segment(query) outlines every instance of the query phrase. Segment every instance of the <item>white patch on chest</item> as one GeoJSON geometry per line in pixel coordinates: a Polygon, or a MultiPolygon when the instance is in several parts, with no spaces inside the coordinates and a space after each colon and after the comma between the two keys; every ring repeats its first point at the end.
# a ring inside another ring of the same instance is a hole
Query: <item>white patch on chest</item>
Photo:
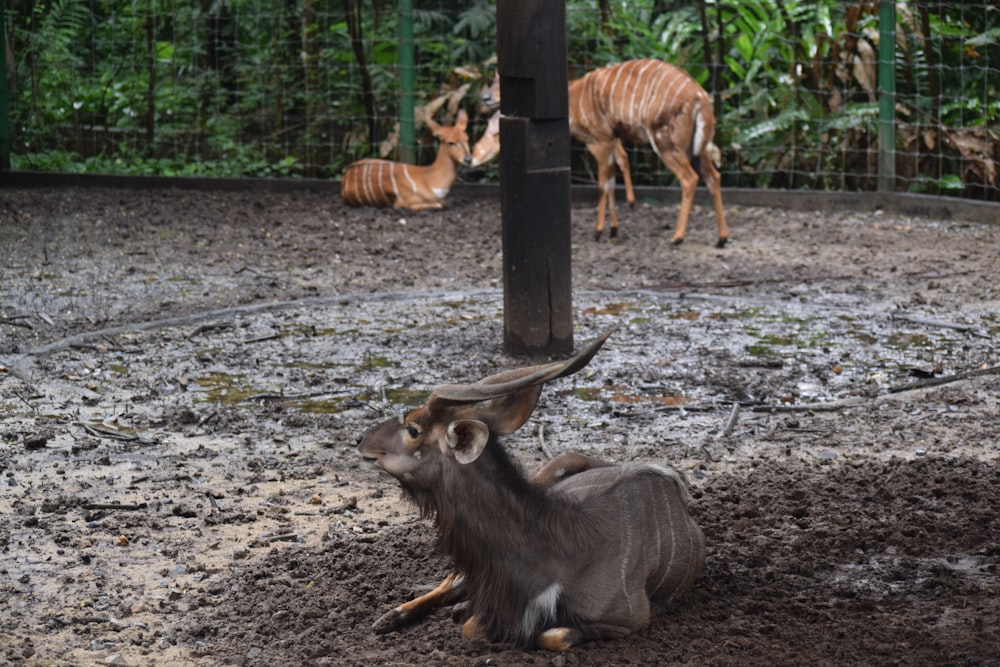
{"type": "Polygon", "coordinates": [[[532,600],[528,604],[525,609],[522,620],[522,634],[527,637],[534,635],[541,624],[554,622],[556,615],[556,610],[559,597],[562,591],[562,586],[558,583],[552,583],[532,600]]]}

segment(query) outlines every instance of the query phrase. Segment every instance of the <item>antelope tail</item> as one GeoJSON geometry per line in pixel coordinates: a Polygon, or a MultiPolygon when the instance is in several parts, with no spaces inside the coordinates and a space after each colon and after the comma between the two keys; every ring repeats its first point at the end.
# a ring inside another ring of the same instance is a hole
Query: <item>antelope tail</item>
{"type": "Polygon", "coordinates": [[[694,170],[698,173],[699,177],[703,177],[700,167],[701,163],[701,152],[707,148],[705,128],[705,122],[700,105],[699,103],[693,114],[694,130],[688,153],[689,161],[694,170]]]}

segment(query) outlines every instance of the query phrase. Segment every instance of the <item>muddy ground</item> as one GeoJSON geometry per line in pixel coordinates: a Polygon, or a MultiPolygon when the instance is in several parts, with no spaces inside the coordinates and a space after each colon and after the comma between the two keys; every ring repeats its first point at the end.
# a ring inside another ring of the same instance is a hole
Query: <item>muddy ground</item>
{"type": "Polygon", "coordinates": [[[1000,298],[996,287],[1000,226],[832,210],[800,212],[730,206],[731,244],[716,250],[711,211],[697,210],[685,245],[667,243],[677,206],[646,202],[623,214],[624,234],[614,243],[592,241],[592,205],[573,208],[574,309],[578,344],[614,326],[616,333],[586,371],[547,387],[535,416],[506,443],[525,468],[533,471],[550,455],[577,449],[613,460],[662,461],[685,472],[709,546],[706,570],[690,596],[627,640],[594,643],[561,655],[463,641],[448,610],[398,633],[375,636],[369,626],[385,610],[443,576],[449,564],[434,552],[432,527],[402,500],[393,481],[361,467],[354,443],[358,433],[383,416],[420,402],[437,384],[469,380],[526,362],[503,355],[499,206],[492,200],[453,197],[443,212],[417,214],[345,208],[329,194],[161,190],[3,189],[0,200],[0,663],[32,665],[937,665],[1000,665],[1000,465],[998,461],[1000,298]]]}

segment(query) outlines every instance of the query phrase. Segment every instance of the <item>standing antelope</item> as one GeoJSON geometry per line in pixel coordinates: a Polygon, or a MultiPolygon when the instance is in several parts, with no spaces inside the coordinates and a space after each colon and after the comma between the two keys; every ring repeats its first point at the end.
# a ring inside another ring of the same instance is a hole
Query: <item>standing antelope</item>
{"type": "MultiPolygon", "coordinates": [[[[472,148],[472,160],[471,167],[477,167],[493,159],[500,153],[500,131],[499,126],[501,113],[498,109],[491,117],[486,129],[472,148]]],[[[614,145],[614,161],[622,171],[626,192],[626,202],[633,207],[635,200],[629,165],[628,156],[620,140],[616,139],[614,145]]],[[[489,108],[498,104],[500,100],[499,74],[491,85],[484,88],[481,95],[484,108],[489,108]]],[[[613,222],[610,233],[611,237],[616,237],[618,228],[612,192],[611,203],[613,222]]],[[[610,181],[605,185],[613,191],[615,184],[613,170],[609,175],[610,181]]],[[[573,108],[569,107],[571,132],[573,131],[574,123],[572,116],[573,108]]],[[[600,240],[600,232],[596,238],[600,240]]],[[[582,140],[584,138],[573,134],[582,140]]]]}
{"type": "Polygon", "coordinates": [[[562,651],[585,641],[622,637],[650,623],[651,601],[668,602],[689,588],[704,566],[705,538],[688,511],[689,494],[679,472],[653,465],[611,465],[573,453],[555,458],[530,482],[520,473],[497,439],[514,431],[530,417],[545,383],[584,368],[607,338],[606,334],[572,359],[499,373],[469,385],[446,385],[435,390],[423,406],[371,427],[360,439],[359,450],[364,459],[396,478],[424,515],[436,518],[440,548],[453,559],[455,571],[434,591],[396,607],[374,623],[375,632],[386,632],[416,619],[438,605],[466,598],[468,615],[462,637],[484,636],[488,639],[562,651]]]}
{"type": "Polygon", "coordinates": [[[455,163],[471,164],[472,158],[469,149],[466,128],[468,119],[465,111],[460,109],[454,126],[441,126],[428,116],[425,121],[440,144],[435,162],[427,166],[416,166],[379,159],[366,159],[355,162],[348,166],[342,177],[341,192],[344,202],[351,205],[390,206],[417,210],[442,207],[444,198],[448,193],[457,176],[455,163]]]}
{"type": "Polygon", "coordinates": [[[599,239],[604,227],[605,203],[610,201],[612,236],[618,225],[614,202],[612,162],[616,139],[635,144],[648,143],[677,178],[682,188],[681,207],[672,242],[678,244],[683,241],[700,173],[711,191],[717,219],[718,235],[717,247],[724,247],[729,235],[722,202],[719,173],[712,163],[711,153],[718,150],[711,143],[715,122],[711,98],[701,86],[682,69],[655,59],[640,59],[603,67],[571,82],[569,88],[569,112],[572,135],[586,144],[589,151],[597,159],[600,194],[596,235],[599,239]]]}

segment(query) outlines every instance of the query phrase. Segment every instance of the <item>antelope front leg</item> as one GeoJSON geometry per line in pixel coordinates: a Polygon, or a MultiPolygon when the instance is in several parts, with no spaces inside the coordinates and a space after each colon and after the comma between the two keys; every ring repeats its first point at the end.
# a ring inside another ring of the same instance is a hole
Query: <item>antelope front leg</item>
{"type": "Polygon", "coordinates": [[[394,630],[420,619],[438,607],[450,604],[462,598],[464,594],[464,577],[458,573],[452,572],[432,591],[404,603],[389,611],[374,622],[372,628],[378,634],[383,634],[394,630]]]}

